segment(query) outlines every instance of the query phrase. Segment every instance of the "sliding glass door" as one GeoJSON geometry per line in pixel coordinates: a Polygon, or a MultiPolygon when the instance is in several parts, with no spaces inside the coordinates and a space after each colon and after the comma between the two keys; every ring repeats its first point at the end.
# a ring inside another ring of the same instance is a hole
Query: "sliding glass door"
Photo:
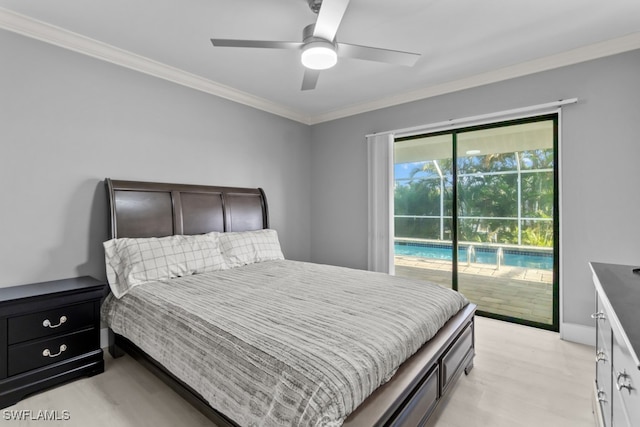
{"type": "Polygon", "coordinates": [[[426,279],[460,291],[478,305],[481,313],[489,316],[556,330],[558,326],[557,155],[557,115],[545,116],[396,140],[394,153],[395,173],[394,209],[395,217],[395,269],[397,275],[426,279]]]}
{"type": "Polygon", "coordinates": [[[395,145],[394,163],[395,185],[394,193],[395,265],[396,275],[410,277],[423,278],[425,271],[429,271],[430,280],[447,287],[452,287],[452,277],[453,263],[451,242],[453,234],[453,175],[452,136],[448,134],[427,136],[423,138],[404,141],[395,145]]]}

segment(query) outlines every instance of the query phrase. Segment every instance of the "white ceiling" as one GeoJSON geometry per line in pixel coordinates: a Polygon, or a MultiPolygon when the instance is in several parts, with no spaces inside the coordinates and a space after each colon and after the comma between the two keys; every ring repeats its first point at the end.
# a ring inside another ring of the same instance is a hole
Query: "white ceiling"
{"type": "Polygon", "coordinates": [[[413,68],[344,58],[334,68],[322,72],[315,91],[300,91],[303,71],[297,51],[265,49],[213,47],[209,38],[301,41],[303,28],[316,20],[305,0],[112,0],[99,2],[83,0],[0,0],[0,27],[86,53],[307,123],[315,123],[360,112],[629,50],[640,48],[640,0],[351,0],[336,37],[341,42],[421,53],[421,57],[413,68]]]}

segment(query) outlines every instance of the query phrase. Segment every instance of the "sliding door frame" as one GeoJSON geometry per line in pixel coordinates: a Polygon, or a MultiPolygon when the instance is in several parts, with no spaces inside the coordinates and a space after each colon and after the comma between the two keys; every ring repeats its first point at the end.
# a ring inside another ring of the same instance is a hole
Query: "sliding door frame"
{"type": "Polygon", "coordinates": [[[458,134],[475,131],[545,121],[553,121],[553,184],[554,188],[553,205],[553,254],[552,305],[552,323],[550,324],[489,312],[480,309],[476,310],[477,315],[558,332],[560,323],[560,199],[559,168],[560,164],[559,141],[559,132],[560,110],[552,112],[542,113],[535,115],[460,127],[455,129],[439,130],[432,132],[428,131],[413,135],[395,138],[394,142],[441,135],[452,135],[452,172],[453,176],[452,183],[452,221],[451,225],[452,243],[452,288],[457,291],[458,287],[458,173],[457,139],[458,134]]]}

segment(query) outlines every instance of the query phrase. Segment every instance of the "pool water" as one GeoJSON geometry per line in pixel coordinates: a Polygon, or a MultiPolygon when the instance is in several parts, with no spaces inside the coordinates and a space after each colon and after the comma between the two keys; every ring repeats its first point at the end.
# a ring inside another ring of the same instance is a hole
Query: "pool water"
{"type": "MultiPolygon", "coordinates": [[[[520,251],[512,249],[503,249],[504,259],[503,265],[536,269],[553,270],[553,257],[551,253],[547,254],[543,254],[534,252],[520,251]]],[[[443,260],[452,260],[452,250],[451,246],[432,244],[412,243],[408,244],[400,243],[395,243],[394,248],[396,255],[401,255],[443,260]]],[[[496,249],[492,248],[475,248],[476,263],[496,265],[496,249]]],[[[462,263],[467,263],[467,247],[459,247],[458,252],[458,261],[462,263]]]]}

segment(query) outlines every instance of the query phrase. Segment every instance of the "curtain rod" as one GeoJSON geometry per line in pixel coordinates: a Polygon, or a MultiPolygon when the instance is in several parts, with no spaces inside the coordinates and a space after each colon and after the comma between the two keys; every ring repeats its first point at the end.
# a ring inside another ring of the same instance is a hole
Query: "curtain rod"
{"type": "Polygon", "coordinates": [[[408,134],[421,132],[436,128],[443,128],[460,124],[480,121],[488,119],[530,112],[570,104],[578,103],[578,98],[571,98],[547,103],[524,107],[496,112],[479,115],[447,120],[439,122],[407,128],[378,132],[366,135],[366,137],[388,134],[408,134]]]}

